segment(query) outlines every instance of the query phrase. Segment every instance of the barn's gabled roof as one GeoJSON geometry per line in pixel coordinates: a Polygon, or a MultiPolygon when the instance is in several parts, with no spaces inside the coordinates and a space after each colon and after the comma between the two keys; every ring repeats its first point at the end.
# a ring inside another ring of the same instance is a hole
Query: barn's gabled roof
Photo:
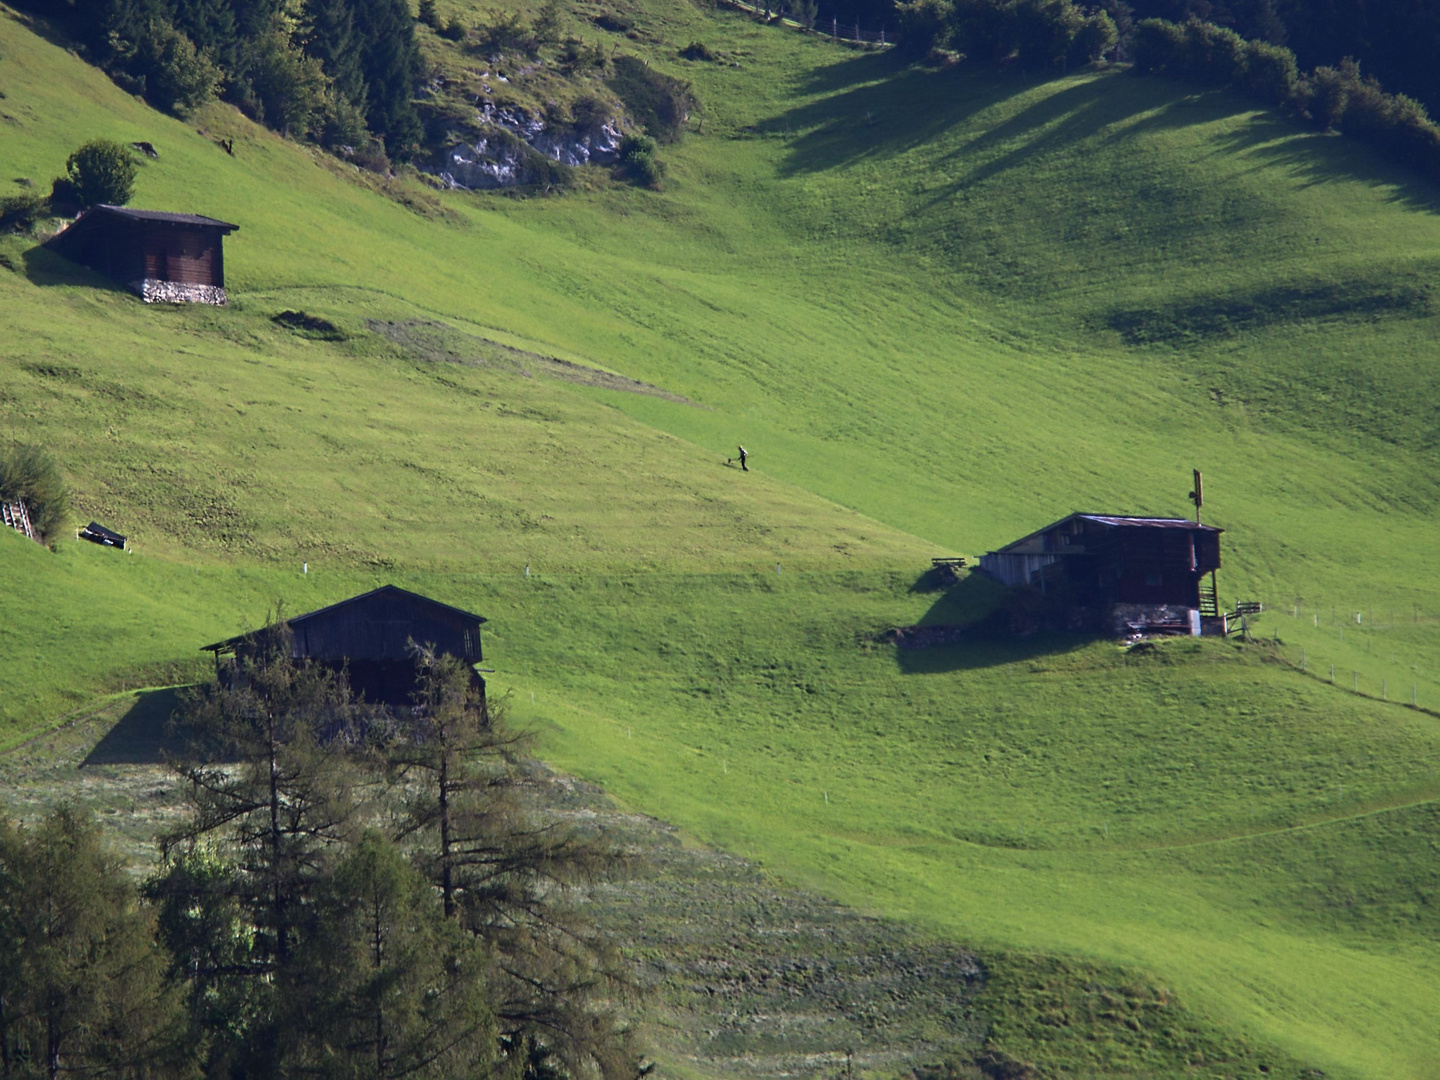
{"type": "MultiPolygon", "coordinates": [[[[387,585],[322,608],[284,620],[293,628],[309,620],[334,613],[349,606],[357,605],[382,596],[390,596],[407,601],[418,607],[428,607],[474,622],[478,625],[488,621],[483,617],[393,585],[387,585]]],[[[242,634],[202,647],[202,651],[221,652],[265,632],[261,630],[255,632],[242,634]]]]}
{"type": "Polygon", "coordinates": [[[1079,513],[1062,520],[1046,528],[1052,528],[1072,518],[1078,518],[1096,522],[1107,526],[1182,529],[1189,531],[1202,531],[1221,532],[1225,530],[1214,526],[1206,525],[1184,518],[1166,518],[1102,515],[1079,513]]]}
{"type": "Polygon", "coordinates": [[[1224,530],[1215,526],[1202,524],[1183,518],[1168,518],[1094,514],[1077,512],[1069,515],[999,548],[995,553],[1002,553],[1025,544],[1034,539],[1074,520],[1085,520],[1109,527],[1131,527],[1161,529],[1172,529],[1220,533],[1224,530]]]}
{"type": "Polygon", "coordinates": [[[98,211],[132,220],[139,221],[192,226],[215,227],[229,232],[239,230],[239,225],[200,215],[138,209],[107,204],[97,204],[85,213],[89,214],[98,211]]]}

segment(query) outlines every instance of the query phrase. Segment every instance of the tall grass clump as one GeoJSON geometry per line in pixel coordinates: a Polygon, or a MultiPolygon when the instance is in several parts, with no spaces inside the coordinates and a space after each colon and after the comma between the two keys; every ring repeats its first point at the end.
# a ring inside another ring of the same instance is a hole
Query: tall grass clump
{"type": "Polygon", "coordinates": [[[69,507],[69,492],[58,464],[52,455],[44,448],[33,444],[20,443],[0,457],[0,498],[9,501],[24,499],[33,526],[44,543],[52,540],[63,527],[69,507]]]}

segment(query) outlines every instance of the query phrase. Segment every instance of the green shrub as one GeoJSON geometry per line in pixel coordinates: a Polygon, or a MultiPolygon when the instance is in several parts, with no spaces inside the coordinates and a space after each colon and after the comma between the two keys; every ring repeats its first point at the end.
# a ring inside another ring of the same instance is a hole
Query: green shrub
{"type": "Polygon", "coordinates": [[[679,55],[686,60],[695,61],[713,61],[716,55],[704,42],[694,41],[680,51],[679,55]]]}
{"type": "Polygon", "coordinates": [[[605,10],[593,17],[593,21],[599,28],[618,33],[625,33],[633,29],[635,22],[627,15],[609,10],[605,10]]]}
{"type": "Polygon", "coordinates": [[[1181,73],[1175,69],[1180,66],[1185,44],[1185,32],[1180,26],[1162,19],[1145,19],[1135,24],[1130,45],[1130,51],[1133,65],[1132,70],[1135,74],[1159,76],[1170,75],[1179,77],[1181,73]]]}
{"type": "Polygon", "coordinates": [[[1440,178],[1440,128],[1431,120],[1422,104],[1408,96],[1387,94],[1373,76],[1362,76],[1358,64],[1348,57],[1337,67],[1317,67],[1308,83],[1310,113],[1316,122],[1327,129],[1339,129],[1345,134],[1367,142],[1395,158],[1420,169],[1433,178],[1440,178]]]}
{"type": "Polygon", "coordinates": [[[83,208],[99,204],[125,205],[132,196],[138,169],[129,148],[109,139],[97,139],[86,143],[69,156],[66,163],[67,174],[76,200],[83,208]]]}
{"type": "Polygon", "coordinates": [[[1247,45],[1244,39],[1232,30],[1192,18],[1183,25],[1184,43],[1181,56],[1181,70],[1177,74],[1204,84],[1226,87],[1242,82],[1246,73],[1247,45]]]}
{"type": "Polygon", "coordinates": [[[628,160],[638,154],[654,156],[657,149],[656,140],[644,134],[626,134],[620,143],[619,152],[622,161],[628,160]]]}
{"type": "Polygon", "coordinates": [[[44,542],[51,542],[63,528],[69,505],[69,494],[57,462],[46,449],[32,444],[18,444],[0,456],[0,498],[9,501],[24,499],[34,528],[44,542]]]}
{"type": "Polygon", "coordinates": [[[440,35],[446,39],[455,42],[462,42],[467,38],[469,31],[467,26],[456,16],[452,16],[439,31],[440,35]]]}
{"type": "Polygon", "coordinates": [[[690,84],[654,70],[634,56],[621,56],[614,60],[614,71],[609,81],[610,88],[620,97],[630,115],[641,123],[647,133],[663,144],[678,141],[696,101],[690,84]]]}
{"type": "Polygon", "coordinates": [[[417,17],[417,21],[429,27],[433,30],[439,30],[441,25],[435,0],[420,0],[417,17]]]}
{"type": "Polygon", "coordinates": [[[1310,111],[1313,118],[1324,130],[1332,130],[1338,127],[1347,109],[1349,96],[1349,83],[1339,70],[1326,66],[1316,67],[1308,81],[1310,111]]]}
{"type": "Polygon", "coordinates": [[[950,39],[955,7],[947,0],[910,0],[896,5],[895,10],[898,22],[896,37],[897,46],[905,51],[919,55],[934,49],[944,49],[950,39]]]}
{"type": "Polygon", "coordinates": [[[1026,64],[1057,66],[1093,62],[1116,47],[1119,35],[1113,19],[1103,11],[1089,11],[1068,0],[909,0],[896,6],[899,25],[896,40],[905,52],[922,57],[937,49],[942,54],[953,51],[1003,62],[1016,58],[1026,64]]]}
{"type": "Polygon", "coordinates": [[[260,120],[282,134],[304,134],[326,107],[328,83],[319,61],[304,55],[281,26],[276,24],[259,36],[252,45],[246,72],[254,95],[254,106],[260,120]]]}
{"type": "Polygon", "coordinates": [[[1274,105],[1288,105],[1298,100],[1300,87],[1300,76],[1295,54],[1287,48],[1260,41],[1250,41],[1248,45],[1244,89],[1253,97],[1274,105]]]}
{"type": "Polygon", "coordinates": [[[1086,17],[1075,36],[1072,45],[1071,62],[1095,63],[1116,48],[1119,40],[1118,28],[1113,18],[1104,10],[1097,10],[1086,17]]]}
{"type": "Polygon", "coordinates": [[[537,55],[540,44],[531,27],[517,11],[491,10],[486,22],[476,28],[481,51],[496,53],[508,50],[517,50],[531,57],[537,55]]]}
{"type": "Polygon", "coordinates": [[[168,112],[184,115],[212,99],[221,84],[223,76],[219,68],[183,34],[166,21],[152,19],[136,43],[133,57],[130,64],[133,73],[146,80],[145,96],[154,106],[168,112]]]}
{"type": "Polygon", "coordinates": [[[323,144],[328,147],[360,147],[372,141],[363,112],[354,102],[331,86],[328,90],[321,111],[318,133],[323,144]]]}
{"type": "Polygon", "coordinates": [[[609,66],[609,58],[602,44],[598,41],[588,44],[580,38],[568,37],[562,43],[560,63],[565,73],[571,75],[591,70],[603,73],[607,71],[609,66]]]}
{"type": "Polygon", "coordinates": [[[664,163],[651,154],[638,154],[631,157],[626,164],[626,168],[631,178],[639,185],[653,189],[658,189],[661,185],[665,170],[664,163]]]}
{"type": "Polygon", "coordinates": [[[657,144],[653,138],[642,134],[632,134],[624,137],[619,148],[621,173],[639,185],[654,189],[659,189],[665,172],[665,165],[657,156],[657,144]]]}
{"type": "Polygon", "coordinates": [[[532,34],[540,45],[557,44],[561,39],[561,26],[560,7],[556,0],[545,0],[532,21],[532,34]]]}
{"type": "Polygon", "coordinates": [[[24,232],[29,230],[50,212],[49,200],[38,192],[24,192],[0,199],[0,229],[7,229],[19,232],[24,232]]]}
{"type": "Polygon", "coordinates": [[[612,109],[608,103],[595,94],[584,94],[570,103],[571,122],[575,130],[580,131],[592,130],[600,127],[611,119],[612,109]]]}

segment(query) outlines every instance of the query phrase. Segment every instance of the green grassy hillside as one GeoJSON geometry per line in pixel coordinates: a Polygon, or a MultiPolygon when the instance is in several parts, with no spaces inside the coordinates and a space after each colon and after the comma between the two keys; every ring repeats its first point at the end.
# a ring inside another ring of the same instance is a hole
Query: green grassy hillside
{"type": "MultiPolygon", "coordinates": [[[[134,204],[199,212],[241,223],[226,245],[233,305],[218,311],[151,309],[18,237],[0,239],[0,432],[53,447],[75,487],[78,510],[133,536],[134,556],[63,542],[55,553],[0,535],[0,743],[13,745],[120,686],[193,675],[197,646],[259,620],[277,596],[298,611],[389,579],[485,613],[487,659],[554,761],[642,808],[834,897],[975,944],[1130,965],[1179,995],[1207,1023],[1340,1076],[1428,1076],[1439,1054],[1432,987],[1440,968],[1436,713],[1378,700],[1379,692],[1440,709],[1435,320],[1431,310],[1440,192],[1224,96],[1098,71],[1047,81],[964,69],[933,72],[719,13],[656,4],[634,9],[640,32],[626,47],[695,82],[704,122],[671,149],[665,191],[639,191],[592,176],[580,191],[545,199],[434,193],[409,180],[379,185],[216,107],[186,123],[154,114],[16,18],[0,15],[0,176],[48,183],[75,145],[97,135],[154,142],[134,204]],[[1221,593],[1270,603],[1256,631],[1277,646],[1175,642],[1146,657],[1058,638],[897,654],[876,631],[985,605],[977,582],[942,595],[912,589],[930,554],[981,552],[1075,509],[1183,513],[1191,466],[1206,470],[1209,519],[1227,528],[1221,593]],[[270,319],[287,308],[329,317],[349,335],[337,343],[298,336],[270,319]],[[701,38],[740,66],[682,63],[675,49],[701,38]],[[725,464],[739,441],[754,455],[749,475],[725,464]],[[610,371],[664,392],[621,392],[610,371]]],[[[1202,1063],[1066,1045],[1033,1050],[1051,1070],[1117,1075],[1204,1071],[1202,1063]]]]}

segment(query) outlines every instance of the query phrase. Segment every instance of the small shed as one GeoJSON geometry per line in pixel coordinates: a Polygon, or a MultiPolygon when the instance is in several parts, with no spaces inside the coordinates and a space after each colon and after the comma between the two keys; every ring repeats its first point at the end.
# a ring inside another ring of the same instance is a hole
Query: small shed
{"type": "MultiPolygon", "coordinates": [[[[291,652],[294,659],[309,659],[336,669],[347,668],[351,687],[368,701],[397,706],[409,705],[416,687],[417,669],[411,645],[433,646],[438,653],[453,656],[471,665],[482,660],[480,628],[485,618],[395,586],[388,585],[326,607],[287,619],[292,637],[291,652]]],[[[203,646],[215,655],[217,668],[223,674],[228,660],[266,645],[272,632],[268,629],[203,646]]],[[[483,694],[484,680],[475,674],[476,684],[483,694]]]]}
{"type": "Polygon", "coordinates": [[[224,305],[227,301],[224,276],[223,238],[240,226],[204,216],[146,210],[102,204],[86,210],[77,220],[49,241],[48,245],[65,257],[127,285],[146,302],[198,302],[224,305]]]}
{"type": "Polygon", "coordinates": [[[1206,619],[1220,619],[1214,576],[1220,565],[1220,528],[1184,519],[1075,513],[980,558],[981,571],[1007,585],[1035,587],[1071,606],[1078,613],[1073,623],[1085,622],[1120,633],[1158,631],[1200,634],[1206,619]]]}
{"type": "Polygon", "coordinates": [[[127,538],[123,535],[119,534],[96,522],[92,522],[77,533],[78,538],[103,546],[121,549],[125,549],[127,545],[127,538]]]}

